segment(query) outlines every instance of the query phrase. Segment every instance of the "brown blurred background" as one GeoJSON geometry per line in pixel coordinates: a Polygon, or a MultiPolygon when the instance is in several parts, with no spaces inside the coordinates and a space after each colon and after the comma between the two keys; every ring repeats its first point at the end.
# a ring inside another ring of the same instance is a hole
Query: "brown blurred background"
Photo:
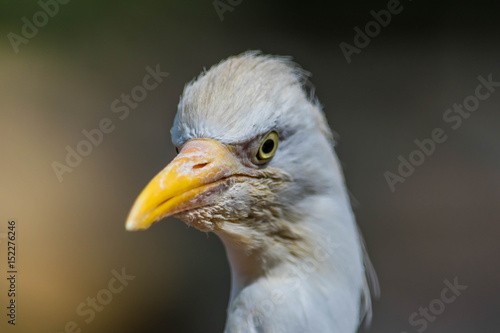
{"type": "Polygon", "coordinates": [[[403,8],[348,65],[338,44],[353,43],[354,29],[374,20],[369,11],[387,9],[387,1],[363,1],[333,4],[320,1],[243,1],[220,19],[211,1],[71,1],[60,8],[27,44],[20,44],[17,54],[8,39],[10,31],[21,36],[24,16],[30,21],[41,8],[36,2],[2,1],[0,8],[0,144],[0,235],[7,232],[7,219],[14,217],[18,223],[18,291],[17,326],[7,325],[6,240],[0,238],[0,284],[1,332],[63,332],[68,322],[74,321],[83,332],[222,332],[229,293],[230,273],[221,242],[213,235],[203,234],[170,217],[145,232],[127,233],[123,224],[129,209],[144,185],[175,156],[169,133],[183,86],[202,70],[231,55],[255,48],[269,54],[289,55],[313,75],[311,79],[331,126],[338,134],[337,152],[344,166],[347,183],[356,203],[355,212],[381,283],[382,297],[374,303],[374,317],[370,333],[417,332],[407,317],[440,296],[446,278],[469,286],[424,332],[484,333],[498,332],[499,320],[500,150],[500,87],[455,131],[442,120],[444,111],[474,93],[480,75],[500,82],[499,3],[457,1],[448,4],[425,1],[401,2],[403,8]],[[437,146],[435,151],[393,194],[383,177],[384,171],[396,172],[399,154],[407,157],[416,147],[413,140],[428,138],[435,127],[445,128],[449,140],[437,146]],[[51,164],[55,161],[64,163],[67,145],[74,149],[84,137],[81,131],[95,129],[103,118],[110,118],[116,128],[59,183],[51,164]],[[141,83],[148,67],[157,66],[170,75],[121,121],[111,110],[111,102],[141,83]],[[79,305],[108,287],[114,271],[123,270],[136,277],[87,323],[76,311],[79,305]]]}

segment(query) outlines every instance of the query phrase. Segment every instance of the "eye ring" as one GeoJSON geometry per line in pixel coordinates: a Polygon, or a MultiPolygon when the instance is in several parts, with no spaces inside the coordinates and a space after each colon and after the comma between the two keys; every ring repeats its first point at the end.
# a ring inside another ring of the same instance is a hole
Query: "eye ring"
{"type": "Polygon", "coordinates": [[[272,158],[276,152],[278,147],[279,137],[277,131],[273,130],[268,133],[264,138],[261,143],[254,160],[256,164],[263,164],[269,162],[272,158]]]}

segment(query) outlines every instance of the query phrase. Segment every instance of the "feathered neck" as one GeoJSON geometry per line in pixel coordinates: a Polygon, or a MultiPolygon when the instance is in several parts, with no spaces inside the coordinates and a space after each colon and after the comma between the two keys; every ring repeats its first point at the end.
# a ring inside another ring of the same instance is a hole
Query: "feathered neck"
{"type": "Polygon", "coordinates": [[[302,250],[290,249],[290,244],[271,244],[249,252],[227,235],[218,233],[225,246],[232,273],[232,286],[226,328],[226,332],[252,332],[258,328],[274,332],[356,332],[359,322],[359,311],[364,282],[363,260],[359,239],[348,200],[345,194],[341,193],[337,196],[321,197],[313,197],[303,200],[298,208],[307,210],[308,214],[304,214],[303,220],[291,222],[300,227],[304,239],[297,247],[302,250]]]}

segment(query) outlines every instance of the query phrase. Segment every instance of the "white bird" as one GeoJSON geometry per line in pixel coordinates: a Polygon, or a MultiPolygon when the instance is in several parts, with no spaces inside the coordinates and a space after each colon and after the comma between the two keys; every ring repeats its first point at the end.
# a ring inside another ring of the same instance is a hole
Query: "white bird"
{"type": "Polygon", "coordinates": [[[324,332],[349,333],[356,332],[361,322],[371,316],[370,285],[376,290],[378,286],[354,219],[340,166],[333,148],[333,137],[317,100],[309,98],[304,88],[307,74],[287,58],[262,55],[258,52],[249,52],[228,59],[214,66],[185,87],[171,133],[173,142],[179,153],[170,164],[156,175],[137,198],[126,223],[127,230],[145,229],[158,220],[173,215],[199,230],[215,233],[224,243],[231,268],[232,282],[225,333],[281,332],[286,333],[324,332]]]}

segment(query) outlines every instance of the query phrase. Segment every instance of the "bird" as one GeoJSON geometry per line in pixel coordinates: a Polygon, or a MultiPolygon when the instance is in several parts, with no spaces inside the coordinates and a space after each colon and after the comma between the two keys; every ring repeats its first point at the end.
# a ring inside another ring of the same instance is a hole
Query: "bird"
{"type": "Polygon", "coordinates": [[[224,245],[231,270],[231,288],[224,333],[295,333],[315,332],[353,333],[372,318],[371,294],[378,295],[378,282],[354,217],[341,166],[335,151],[335,140],[319,101],[309,83],[309,74],[289,57],[263,54],[259,51],[247,51],[226,59],[204,71],[184,87],[171,131],[172,142],[177,151],[177,156],[147,184],[132,206],[126,222],[126,229],[130,231],[146,229],[159,220],[172,215],[200,231],[216,233],[224,245]]]}

